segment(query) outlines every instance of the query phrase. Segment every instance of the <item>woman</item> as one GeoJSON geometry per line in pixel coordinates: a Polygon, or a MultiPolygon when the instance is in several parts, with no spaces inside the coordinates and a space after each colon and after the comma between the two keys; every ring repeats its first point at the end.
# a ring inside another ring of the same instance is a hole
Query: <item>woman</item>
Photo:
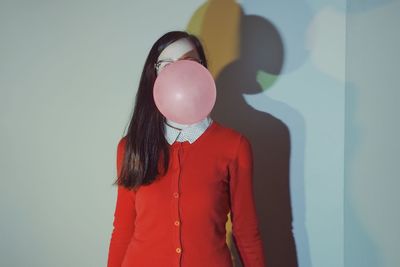
{"type": "Polygon", "coordinates": [[[155,42],[150,51],[145,63],[136,97],[134,112],[126,135],[119,142],[117,148],[117,178],[114,184],[118,186],[117,198],[108,257],[108,267],[153,267],[180,267],[229,267],[233,266],[229,249],[226,243],[226,233],[225,226],[229,211],[231,211],[232,233],[244,267],[265,267],[262,241],[260,237],[252,186],[253,162],[251,145],[244,135],[213,120],[208,116],[201,121],[191,125],[184,125],[166,119],[158,110],[153,99],[153,85],[158,74],[169,64],[177,60],[187,59],[196,61],[207,68],[207,62],[203,48],[198,38],[186,32],[173,31],[165,34],[155,42]]]}

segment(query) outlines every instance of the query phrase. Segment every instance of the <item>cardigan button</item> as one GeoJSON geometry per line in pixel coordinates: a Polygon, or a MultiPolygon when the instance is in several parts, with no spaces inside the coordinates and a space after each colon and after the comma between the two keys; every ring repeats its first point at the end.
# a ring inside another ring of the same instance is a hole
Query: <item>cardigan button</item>
{"type": "Polygon", "coordinates": [[[179,226],[180,222],[179,221],[175,221],[175,225],[178,226],[179,226]]]}
{"type": "Polygon", "coordinates": [[[181,248],[177,247],[179,248],[176,248],[176,252],[179,253],[181,253],[181,248]]]}
{"type": "Polygon", "coordinates": [[[178,198],[179,195],[178,192],[174,192],[173,196],[176,198],[178,198]]]}

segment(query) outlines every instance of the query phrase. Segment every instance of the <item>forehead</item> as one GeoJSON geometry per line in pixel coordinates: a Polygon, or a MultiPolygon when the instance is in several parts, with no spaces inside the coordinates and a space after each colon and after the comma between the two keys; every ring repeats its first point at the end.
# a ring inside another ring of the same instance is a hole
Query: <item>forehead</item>
{"type": "Polygon", "coordinates": [[[172,43],[165,48],[161,53],[158,58],[158,60],[179,58],[186,54],[195,53],[196,53],[196,48],[192,43],[191,41],[186,38],[182,38],[172,43]]]}

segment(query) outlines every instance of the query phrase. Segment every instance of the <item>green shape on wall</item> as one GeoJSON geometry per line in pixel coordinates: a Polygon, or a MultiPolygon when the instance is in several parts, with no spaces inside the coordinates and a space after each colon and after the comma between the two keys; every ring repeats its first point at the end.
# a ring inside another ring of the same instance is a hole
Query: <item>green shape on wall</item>
{"type": "Polygon", "coordinates": [[[274,84],[278,77],[277,75],[270,74],[262,70],[258,70],[257,72],[256,79],[257,81],[260,85],[263,91],[265,91],[271,88],[272,84],[274,84]]]}

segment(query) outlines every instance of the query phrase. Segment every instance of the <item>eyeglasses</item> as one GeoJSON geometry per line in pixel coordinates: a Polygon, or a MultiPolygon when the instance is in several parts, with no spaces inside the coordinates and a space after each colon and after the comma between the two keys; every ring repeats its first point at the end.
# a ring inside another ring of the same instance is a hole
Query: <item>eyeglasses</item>
{"type": "Polygon", "coordinates": [[[181,60],[189,60],[197,62],[200,64],[203,64],[203,62],[202,60],[197,58],[187,57],[188,58],[174,59],[170,59],[160,60],[154,64],[156,71],[159,72],[168,65],[174,62],[181,60]]]}

